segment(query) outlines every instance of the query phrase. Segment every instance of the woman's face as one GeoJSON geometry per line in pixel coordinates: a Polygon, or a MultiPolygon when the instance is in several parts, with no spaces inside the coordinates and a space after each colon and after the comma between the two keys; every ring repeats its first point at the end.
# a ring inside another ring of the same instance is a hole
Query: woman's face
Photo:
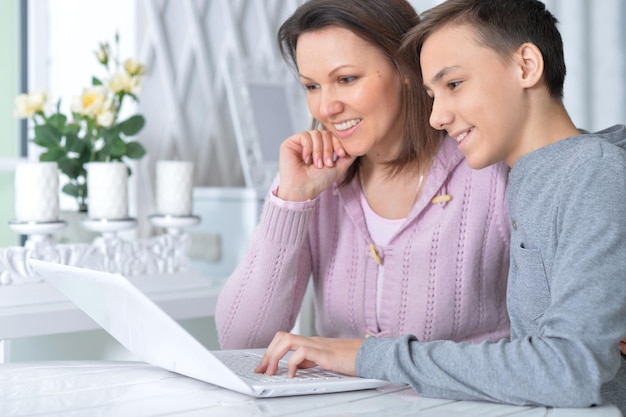
{"type": "Polygon", "coordinates": [[[355,156],[367,155],[382,160],[394,158],[400,146],[404,129],[404,121],[401,116],[402,86],[401,79],[389,60],[380,49],[362,39],[349,30],[339,27],[329,27],[324,29],[300,35],[297,43],[296,58],[301,83],[305,86],[308,106],[313,116],[339,139],[348,153],[355,156]]]}

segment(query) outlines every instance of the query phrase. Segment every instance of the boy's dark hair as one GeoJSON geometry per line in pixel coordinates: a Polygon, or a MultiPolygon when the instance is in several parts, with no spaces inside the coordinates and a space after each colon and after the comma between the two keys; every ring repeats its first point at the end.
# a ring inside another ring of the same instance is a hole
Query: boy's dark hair
{"type": "MultiPolygon", "coordinates": [[[[409,164],[428,164],[439,148],[441,138],[439,133],[430,126],[429,119],[431,102],[423,89],[418,69],[399,59],[399,49],[405,34],[419,22],[419,16],[407,0],[309,0],[300,6],[280,27],[277,36],[281,54],[297,71],[296,50],[299,36],[305,33],[321,30],[330,27],[339,27],[349,30],[383,52],[405,84],[403,95],[402,111],[405,118],[404,140],[400,152],[390,164],[391,174],[396,173],[409,164]]],[[[348,171],[343,183],[349,182],[354,176],[358,166],[358,161],[348,171]]]]}
{"type": "Polygon", "coordinates": [[[530,43],[536,45],[543,55],[544,63],[544,80],[551,96],[560,100],[563,96],[563,88],[566,71],[562,39],[557,27],[558,20],[547,10],[542,2],[537,0],[448,0],[423,13],[422,22],[409,32],[406,36],[401,49],[403,57],[412,61],[414,65],[419,65],[419,58],[423,44],[428,37],[438,29],[448,25],[470,25],[477,35],[477,43],[492,49],[506,60],[521,44],[530,43]]]}

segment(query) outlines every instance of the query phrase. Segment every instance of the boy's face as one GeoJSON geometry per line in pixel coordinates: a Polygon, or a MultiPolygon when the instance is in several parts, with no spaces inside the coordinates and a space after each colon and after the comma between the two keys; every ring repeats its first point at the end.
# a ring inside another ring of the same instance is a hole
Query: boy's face
{"type": "Polygon", "coordinates": [[[433,106],[430,122],[435,129],[444,130],[459,142],[459,150],[465,155],[470,167],[479,169],[503,160],[511,167],[521,155],[519,144],[523,135],[524,119],[528,110],[524,100],[525,91],[518,81],[521,71],[513,59],[506,62],[492,49],[478,45],[473,32],[469,26],[446,26],[437,30],[426,39],[420,55],[421,66],[426,90],[433,99],[433,106]]]}

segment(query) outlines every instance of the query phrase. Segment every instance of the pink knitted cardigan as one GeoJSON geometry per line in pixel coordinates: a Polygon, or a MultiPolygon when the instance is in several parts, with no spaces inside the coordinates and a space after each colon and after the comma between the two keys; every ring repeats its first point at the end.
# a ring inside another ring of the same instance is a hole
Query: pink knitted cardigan
{"type": "Polygon", "coordinates": [[[225,284],[217,303],[216,320],[221,348],[266,347],[277,331],[293,329],[309,279],[314,279],[316,328],[319,335],[329,337],[362,337],[368,334],[381,337],[394,337],[410,333],[424,341],[443,339],[475,342],[509,337],[509,324],[505,304],[510,230],[505,199],[508,170],[503,164],[479,170],[470,170],[452,138],[445,138],[424,184],[422,193],[405,222],[387,246],[374,248],[386,269],[379,322],[376,315],[377,267],[359,198],[361,192],[357,180],[342,188],[336,184],[311,201],[286,206],[277,203],[275,195],[268,195],[259,224],[253,233],[247,252],[225,284]],[[434,198],[443,195],[451,196],[451,200],[438,203],[434,198]]]}

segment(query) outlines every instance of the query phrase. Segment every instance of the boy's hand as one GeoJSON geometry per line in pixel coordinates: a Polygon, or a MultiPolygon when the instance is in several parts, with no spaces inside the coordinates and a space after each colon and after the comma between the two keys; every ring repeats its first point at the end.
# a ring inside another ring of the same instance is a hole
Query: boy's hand
{"type": "Polygon", "coordinates": [[[626,355],[626,339],[622,339],[624,340],[620,341],[620,350],[623,355],[626,355]]]}
{"type": "Polygon", "coordinates": [[[290,350],[294,352],[288,360],[288,377],[294,377],[298,369],[310,368],[318,365],[324,369],[352,376],[356,376],[356,361],[357,353],[364,339],[338,339],[315,337],[305,337],[283,332],[278,332],[268,347],[259,365],[255,370],[257,373],[276,374],[279,360],[283,358],[290,350]]]}
{"type": "Polygon", "coordinates": [[[339,140],[328,131],[322,130],[313,130],[296,134],[288,138],[281,144],[279,160],[280,180],[277,197],[287,201],[304,201],[313,199],[338,179],[342,177],[356,158],[348,155],[339,140]]]}

